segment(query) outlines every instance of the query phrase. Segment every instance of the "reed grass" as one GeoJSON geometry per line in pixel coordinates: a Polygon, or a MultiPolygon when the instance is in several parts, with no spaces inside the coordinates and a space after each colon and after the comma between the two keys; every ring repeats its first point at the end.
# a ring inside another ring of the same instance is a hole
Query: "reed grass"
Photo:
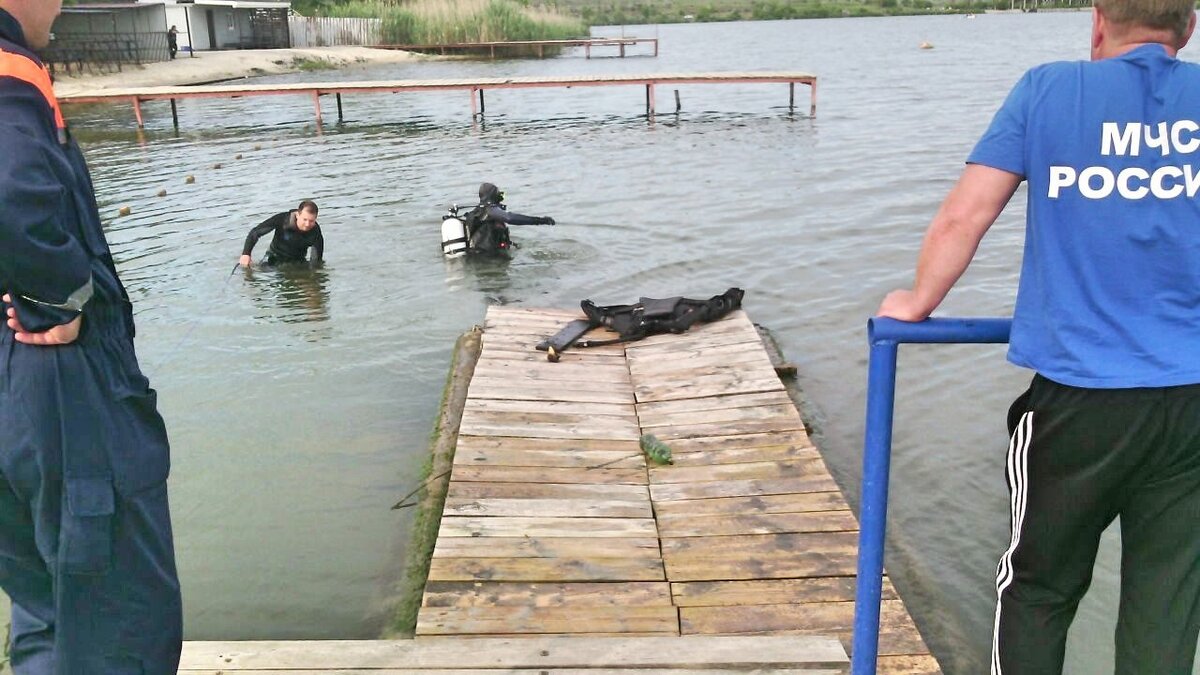
{"type": "Polygon", "coordinates": [[[352,0],[344,4],[323,6],[319,11],[329,16],[381,18],[382,22],[382,38],[386,44],[435,44],[564,39],[588,35],[588,28],[580,19],[552,8],[527,6],[516,0],[410,0],[402,2],[383,0],[352,0]]]}

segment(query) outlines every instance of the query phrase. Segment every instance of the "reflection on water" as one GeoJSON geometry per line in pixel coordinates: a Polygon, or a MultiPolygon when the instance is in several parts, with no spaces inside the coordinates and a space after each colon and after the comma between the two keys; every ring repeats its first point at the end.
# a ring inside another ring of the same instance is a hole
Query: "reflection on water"
{"type": "Polygon", "coordinates": [[[279,264],[271,266],[259,265],[244,269],[244,279],[256,289],[255,304],[275,303],[279,311],[263,312],[269,316],[273,316],[286,323],[324,322],[329,320],[329,292],[327,288],[329,273],[321,263],[300,262],[279,264]]]}
{"type": "Polygon", "coordinates": [[[509,273],[512,258],[507,255],[467,255],[450,258],[445,258],[443,262],[446,272],[446,284],[449,291],[470,290],[486,298],[489,305],[505,305],[519,302],[518,298],[505,295],[511,284],[509,273]]]}
{"type": "MultiPolygon", "coordinates": [[[[1005,93],[1027,67],[1047,60],[1087,58],[1090,15],[1085,13],[911,17],[661,26],[659,59],[413,62],[346,74],[334,71],[274,77],[270,81],[467,77],[696,71],[805,70],[820,76],[819,114],[788,113],[786,85],[679,86],[683,112],[644,119],[644,90],[636,87],[488,91],[486,123],[473,125],[463,92],[343,96],[346,121],[315,134],[309,97],[180,102],[181,134],[173,134],[168,104],[145,102],[145,144],[138,144],[127,105],[69,109],[92,166],[115,257],[135,303],[142,362],[167,364],[153,374],[173,443],[172,500],[189,638],[374,638],[384,622],[409,535],[411,512],[389,508],[419,480],[454,340],[496,304],[576,308],[584,297],[608,305],[639,297],[709,297],[735,285],[748,291],[743,305],[756,321],[769,327],[799,371],[810,418],[834,476],[855,501],[861,456],[866,320],[887,290],[909,283],[922,232],[1005,93]],[[504,187],[514,202],[556,217],[557,226],[514,228],[520,246],[509,263],[442,260],[439,233],[446,196],[472,195],[484,179],[504,187]],[[320,270],[260,270],[228,279],[248,226],[293,204],[294,194],[319,202],[328,266],[320,270]],[[187,358],[164,359],[182,339],[187,358]]],[[[949,674],[986,672],[992,624],[995,562],[1008,543],[1004,412],[1029,375],[1005,364],[999,347],[911,346],[901,356],[889,518],[888,570],[949,674]]],[[[944,305],[945,316],[1010,314],[1021,253],[1024,197],[1021,191],[980,247],[979,257],[944,305]]],[[[1118,562],[1109,540],[1071,635],[1069,674],[1109,672],[1118,562]]],[[[673,90],[659,91],[658,110],[673,109],[673,90]]]]}

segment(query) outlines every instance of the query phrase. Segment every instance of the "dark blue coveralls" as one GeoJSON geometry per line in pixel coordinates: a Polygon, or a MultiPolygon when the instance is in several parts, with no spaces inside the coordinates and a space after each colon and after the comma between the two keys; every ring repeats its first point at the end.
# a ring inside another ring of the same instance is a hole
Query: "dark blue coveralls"
{"type": "Polygon", "coordinates": [[[0,586],[12,598],[11,659],[16,675],[162,675],[176,672],[181,644],[181,607],[167,500],[168,442],[154,392],[139,369],[134,352],[132,311],[103,234],[90,176],[79,148],[71,141],[41,62],[27,49],[19,23],[0,8],[0,291],[10,294],[20,322],[34,333],[83,315],[78,340],[58,347],[20,344],[6,325],[0,326],[0,586]]]}

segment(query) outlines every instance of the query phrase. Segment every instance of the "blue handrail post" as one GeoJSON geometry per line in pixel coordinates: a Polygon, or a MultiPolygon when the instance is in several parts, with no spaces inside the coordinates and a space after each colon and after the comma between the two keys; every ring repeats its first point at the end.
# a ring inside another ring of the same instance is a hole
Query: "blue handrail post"
{"type": "Polygon", "coordinates": [[[875,675],[877,659],[887,502],[898,346],[895,340],[872,340],[870,350],[862,481],[859,548],[851,675],[875,675]]]}
{"type": "Polygon", "coordinates": [[[860,500],[860,527],[854,629],[851,659],[851,675],[872,675],[876,674],[888,489],[898,353],[900,343],[1007,343],[1011,332],[1011,319],[995,318],[949,319],[938,318],[917,322],[907,322],[883,318],[868,320],[868,340],[870,348],[862,485],[860,500]]]}

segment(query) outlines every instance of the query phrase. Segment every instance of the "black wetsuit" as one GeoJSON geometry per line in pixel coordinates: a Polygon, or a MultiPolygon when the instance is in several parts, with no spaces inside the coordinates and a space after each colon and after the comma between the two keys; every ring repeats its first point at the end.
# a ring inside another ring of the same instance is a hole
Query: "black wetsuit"
{"type": "Polygon", "coordinates": [[[502,204],[480,204],[472,214],[469,223],[469,249],[479,252],[500,252],[508,250],[512,245],[507,225],[545,224],[548,219],[509,212],[502,204]]]}
{"type": "Polygon", "coordinates": [[[270,232],[275,232],[265,260],[267,264],[305,261],[308,248],[313,248],[312,262],[322,261],[323,255],[323,237],[318,223],[308,232],[299,231],[295,223],[295,211],[287,211],[275,215],[256,226],[249,233],[244,243],[243,254],[249,256],[260,237],[270,232]]]}

